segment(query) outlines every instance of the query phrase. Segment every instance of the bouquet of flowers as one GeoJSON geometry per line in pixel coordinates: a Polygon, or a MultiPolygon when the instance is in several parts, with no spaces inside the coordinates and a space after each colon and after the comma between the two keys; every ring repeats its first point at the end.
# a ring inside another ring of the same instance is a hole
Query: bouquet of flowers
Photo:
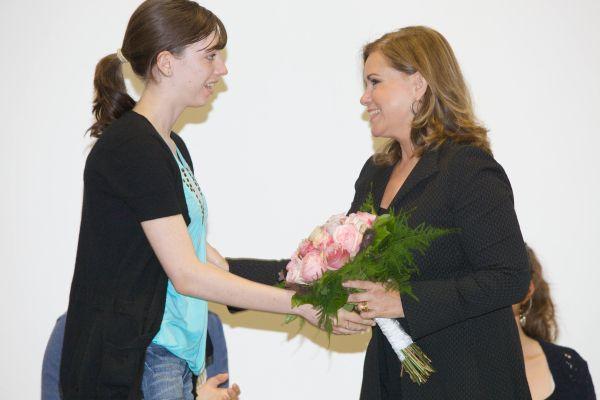
{"type": "MultiPolygon", "coordinates": [[[[349,292],[357,290],[344,288],[341,283],[350,280],[362,280],[383,283],[387,288],[414,296],[411,290],[410,277],[419,271],[413,257],[414,250],[423,253],[433,240],[448,233],[449,230],[430,227],[423,224],[413,229],[408,224],[409,213],[391,211],[387,214],[376,216],[371,195],[358,213],[334,215],[325,224],[315,228],[308,238],[302,241],[286,267],[284,286],[297,290],[291,301],[294,307],[304,304],[312,304],[319,312],[319,325],[329,333],[333,331],[333,322],[340,308],[351,309],[357,305],[347,304],[349,292]]],[[[408,373],[413,382],[423,384],[434,371],[431,361],[404,331],[396,319],[386,318],[374,318],[401,361],[403,371],[408,373]]]]}

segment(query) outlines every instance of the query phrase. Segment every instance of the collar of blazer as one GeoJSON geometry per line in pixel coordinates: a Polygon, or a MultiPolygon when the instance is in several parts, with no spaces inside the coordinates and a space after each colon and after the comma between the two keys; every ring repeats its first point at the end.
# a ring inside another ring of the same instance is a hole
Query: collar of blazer
{"type": "MultiPolygon", "coordinates": [[[[395,205],[421,182],[438,172],[438,158],[440,150],[444,144],[438,148],[426,151],[417,163],[391,202],[390,207],[395,205]]],[[[374,183],[374,196],[375,204],[380,205],[386,187],[394,167],[393,166],[386,167],[383,174],[379,174],[374,183]]]]}

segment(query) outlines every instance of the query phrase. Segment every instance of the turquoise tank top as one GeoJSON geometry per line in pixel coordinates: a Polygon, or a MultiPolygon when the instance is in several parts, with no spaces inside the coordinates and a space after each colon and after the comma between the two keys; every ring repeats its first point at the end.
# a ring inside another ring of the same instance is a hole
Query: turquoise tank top
{"type": "MultiPolygon", "coordinates": [[[[208,307],[206,300],[190,297],[179,294],[170,280],[168,282],[165,309],[160,329],[152,342],[165,348],[178,357],[185,360],[194,374],[198,375],[204,370],[207,329],[208,307]]],[[[194,176],[185,159],[177,148],[176,160],[181,172],[186,202],[191,221],[188,227],[188,232],[193,244],[198,259],[202,262],[206,262],[206,232],[207,208],[204,196],[194,176]]]]}

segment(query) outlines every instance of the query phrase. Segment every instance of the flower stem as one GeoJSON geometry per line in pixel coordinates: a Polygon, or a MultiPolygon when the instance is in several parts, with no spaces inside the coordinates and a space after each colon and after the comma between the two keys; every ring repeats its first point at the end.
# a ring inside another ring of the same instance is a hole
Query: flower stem
{"type": "Polygon", "coordinates": [[[409,346],[401,350],[401,351],[405,358],[401,362],[402,366],[401,375],[402,376],[403,371],[406,371],[413,382],[419,385],[425,383],[431,374],[435,371],[431,365],[431,361],[427,356],[420,348],[419,346],[414,343],[409,346]]]}

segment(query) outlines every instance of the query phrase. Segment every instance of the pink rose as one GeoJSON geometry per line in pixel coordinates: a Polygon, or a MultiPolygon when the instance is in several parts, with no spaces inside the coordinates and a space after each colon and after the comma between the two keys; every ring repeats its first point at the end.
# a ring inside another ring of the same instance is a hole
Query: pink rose
{"type": "Polygon", "coordinates": [[[293,283],[304,284],[305,282],[303,281],[301,276],[302,264],[301,260],[300,260],[295,253],[286,267],[287,274],[286,277],[286,281],[293,283]]]}
{"type": "Polygon", "coordinates": [[[337,270],[344,266],[350,259],[350,253],[340,244],[335,243],[331,245],[325,250],[325,254],[327,265],[329,270],[337,270]]]}
{"type": "Polygon", "coordinates": [[[325,225],[324,224],[324,229],[331,235],[332,235],[335,229],[339,226],[345,223],[346,219],[347,218],[345,214],[338,214],[329,218],[325,225]]]}
{"type": "Polygon", "coordinates": [[[360,211],[356,213],[357,217],[361,219],[364,222],[371,228],[377,216],[366,212],[365,212],[360,211]]]}
{"type": "Polygon", "coordinates": [[[316,250],[311,241],[310,241],[306,239],[301,242],[299,247],[298,250],[299,257],[302,258],[312,251],[316,250]]]}
{"type": "Polygon", "coordinates": [[[376,217],[371,214],[363,212],[354,213],[349,215],[346,221],[347,224],[351,224],[355,226],[359,231],[362,235],[367,229],[371,228],[376,217]]]}
{"type": "Polygon", "coordinates": [[[365,232],[369,227],[366,223],[355,214],[351,214],[346,221],[347,226],[349,224],[354,226],[361,234],[365,232]]]}
{"type": "Polygon", "coordinates": [[[347,218],[345,214],[336,214],[329,218],[326,223],[326,224],[343,225],[346,219],[347,218]]]}
{"type": "Polygon", "coordinates": [[[333,236],[334,242],[340,244],[343,248],[349,252],[351,257],[353,257],[357,254],[360,247],[360,243],[362,239],[362,236],[358,229],[354,225],[350,224],[346,224],[338,227],[334,232],[333,236]]]}
{"type": "Polygon", "coordinates": [[[322,250],[329,244],[333,242],[331,235],[321,226],[315,228],[309,237],[309,239],[312,243],[313,246],[317,249],[322,250]]]}
{"type": "Polygon", "coordinates": [[[320,278],[326,270],[327,266],[323,257],[321,253],[315,251],[306,255],[302,260],[302,265],[301,276],[304,281],[308,283],[320,278]]]}

